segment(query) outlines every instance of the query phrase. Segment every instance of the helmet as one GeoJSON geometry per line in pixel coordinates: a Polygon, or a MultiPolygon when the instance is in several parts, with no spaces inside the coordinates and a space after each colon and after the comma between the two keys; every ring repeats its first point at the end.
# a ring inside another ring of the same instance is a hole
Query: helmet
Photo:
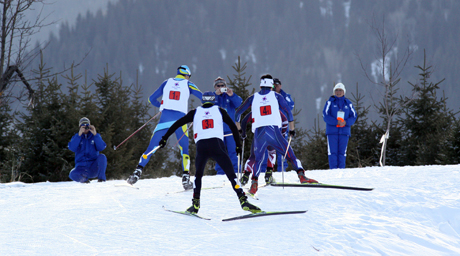
{"type": "Polygon", "coordinates": [[[207,91],[202,94],[202,104],[209,103],[215,104],[215,96],[214,92],[208,91],[207,91]]]}
{"type": "Polygon", "coordinates": [[[180,65],[182,66],[178,67],[177,72],[178,75],[186,75],[191,76],[191,72],[188,66],[186,65],[180,65]]]}

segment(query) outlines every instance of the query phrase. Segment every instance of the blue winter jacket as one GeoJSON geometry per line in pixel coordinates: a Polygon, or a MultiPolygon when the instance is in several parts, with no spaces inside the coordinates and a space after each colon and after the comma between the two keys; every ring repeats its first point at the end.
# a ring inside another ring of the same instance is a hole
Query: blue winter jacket
{"type": "MultiPolygon", "coordinates": [[[[295,103],[294,102],[291,97],[292,96],[281,89],[280,92],[280,93],[286,101],[287,102],[290,109],[292,111],[294,108],[295,103]]],[[[283,114],[287,116],[287,115],[288,114],[283,112],[283,114]]]]}
{"type": "Polygon", "coordinates": [[[106,147],[106,143],[102,139],[102,138],[98,132],[95,136],[90,132],[87,134],[82,134],[80,137],[77,132],[68,144],[68,148],[75,153],[75,167],[81,166],[85,167],[89,167],[94,160],[96,160],[97,156],[99,155],[99,151],[103,151],[106,147]]]}
{"type": "Polygon", "coordinates": [[[344,96],[339,98],[335,96],[331,96],[328,101],[327,101],[323,110],[323,118],[326,123],[326,135],[334,135],[332,134],[341,135],[346,135],[351,136],[351,127],[355,122],[357,118],[357,113],[354,108],[350,100],[349,100],[344,96]],[[337,113],[340,109],[345,112],[344,115],[344,120],[346,121],[346,125],[343,127],[337,127],[337,113]]]}
{"type": "MultiPolygon", "coordinates": [[[[243,102],[242,98],[235,93],[231,96],[230,97],[227,93],[223,93],[220,95],[215,94],[216,99],[215,100],[217,105],[227,111],[227,112],[234,122],[235,122],[235,118],[234,120],[236,108],[238,108],[241,104],[243,102]]],[[[227,133],[231,133],[231,129],[228,126],[228,125],[224,123],[224,131],[227,135],[227,133]]]]}

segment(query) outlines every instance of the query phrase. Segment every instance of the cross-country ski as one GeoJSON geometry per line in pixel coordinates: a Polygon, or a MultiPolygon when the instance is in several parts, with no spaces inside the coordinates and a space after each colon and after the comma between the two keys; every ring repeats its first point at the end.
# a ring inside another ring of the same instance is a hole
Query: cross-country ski
{"type": "Polygon", "coordinates": [[[272,186],[285,187],[297,187],[316,188],[328,188],[337,189],[354,190],[367,191],[371,191],[375,188],[358,187],[350,186],[334,185],[321,183],[308,183],[304,184],[298,183],[273,183],[272,186]]]}
{"type": "Polygon", "coordinates": [[[268,212],[264,211],[257,213],[253,213],[239,216],[223,219],[221,220],[224,221],[230,221],[243,219],[259,217],[277,215],[281,215],[296,214],[300,214],[305,213],[308,211],[306,210],[304,211],[276,211],[268,212]]]}

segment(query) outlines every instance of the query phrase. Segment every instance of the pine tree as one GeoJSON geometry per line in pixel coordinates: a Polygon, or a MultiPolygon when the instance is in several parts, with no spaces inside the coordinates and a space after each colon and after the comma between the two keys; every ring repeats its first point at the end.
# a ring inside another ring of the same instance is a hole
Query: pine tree
{"type": "MultiPolygon", "coordinates": [[[[228,80],[228,84],[234,92],[244,100],[246,99],[255,92],[255,88],[250,93],[248,89],[251,83],[249,82],[252,76],[249,76],[249,78],[246,78],[246,73],[245,71],[247,67],[247,63],[241,64],[240,56],[238,56],[238,60],[232,67],[236,73],[233,75],[233,79],[227,76],[228,80]]],[[[253,135],[251,130],[251,126],[249,123],[246,127],[246,137],[244,141],[244,154],[243,159],[249,159],[251,146],[253,139],[253,135]]],[[[241,119],[252,110],[248,109],[241,115],[241,119]]]]}
{"type": "Polygon", "coordinates": [[[314,120],[315,126],[306,132],[302,129],[296,128],[296,140],[293,148],[297,158],[302,162],[303,166],[306,170],[323,169],[328,169],[329,167],[327,148],[327,141],[324,129],[320,129],[320,118],[318,114],[318,118],[314,120]]]}
{"type": "Polygon", "coordinates": [[[363,107],[364,96],[359,93],[359,87],[357,83],[356,90],[356,95],[352,93],[352,97],[350,98],[358,115],[356,122],[351,127],[351,136],[348,143],[347,150],[347,160],[346,167],[360,167],[373,166],[378,164],[379,151],[377,143],[379,139],[376,133],[375,126],[370,124],[367,116],[371,106],[363,107]]]}
{"type": "Polygon", "coordinates": [[[439,141],[444,141],[454,120],[454,114],[447,107],[447,98],[444,96],[438,99],[437,95],[437,91],[440,87],[439,86],[444,80],[434,83],[428,81],[432,73],[431,66],[427,66],[425,52],[423,66],[415,66],[420,72],[420,82],[415,84],[408,82],[412,86],[414,92],[418,94],[418,98],[410,102],[403,111],[404,117],[399,120],[403,127],[404,135],[404,158],[406,164],[413,165],[417,165],[436,164],[439,160],[439,153],[442,147],[439,141]]]}

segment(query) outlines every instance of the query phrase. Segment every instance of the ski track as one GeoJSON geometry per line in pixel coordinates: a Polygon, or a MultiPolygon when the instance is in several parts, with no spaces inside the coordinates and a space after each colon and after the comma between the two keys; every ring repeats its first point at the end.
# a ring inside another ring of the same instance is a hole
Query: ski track
{"type": "MultiPolygon", "coordinates": [[[[162,206],[172,210],[184,210],[191,205],[192,193],[171,193],[182,189],[180,177],[140,180],[136,185],[139,189],[113,186],[125,181],[116,180],[98,183],[83,184],[68,182],[26,184],[18,182],[0,184],[0,255],[223,255],[236,254],[275,255],[460,255],[460,175],[458,165],[445,166],[399,167],[373,167],[356,169],[308,171],[307,176],[329,184],[374,187],[374,191],[356,191],[318,188],[266,187],[260,188],[257,194],[260,200],[248,199],[266,211],[289,210],[309,210],[304,214],[264,217],[226,222],[221,219],[247,214],[240,208],[238,198],[230,186],[202,191],[200,215],[212,220],[201,220],[164,211],[162,206]]],[[[203,187],[221,186],[226,177],[220,175],[203,177],[203,187]]],[[[297,175],[293,171],[284,173],[285,182],[298,182],[297,175]]],[[[282,173],[274,173],[276,179],[282,181],[282,173]]]]}

